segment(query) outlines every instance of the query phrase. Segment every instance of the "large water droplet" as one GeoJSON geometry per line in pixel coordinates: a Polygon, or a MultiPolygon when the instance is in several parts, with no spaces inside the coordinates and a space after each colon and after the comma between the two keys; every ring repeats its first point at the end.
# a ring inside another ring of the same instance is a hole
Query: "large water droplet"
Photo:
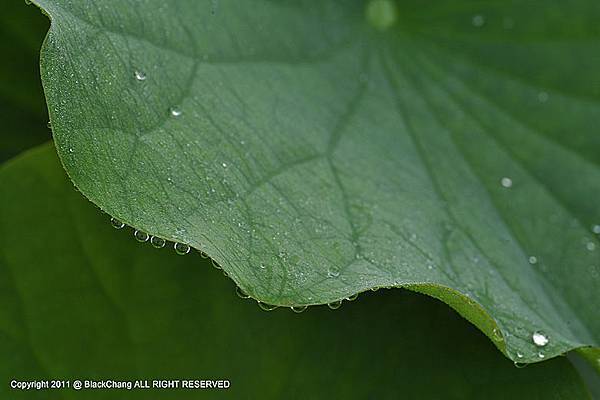
{"type": "Polygon", "coordinates": [[[188,254],[190,250],[190,246],[186,244],[177,242],[175,243],[174,244],[174,248],[175,252],[179,255],[184,255],[188,254]]]}
{"type": "Polygon", "coordinates": [[[154,248],[161,248],[165,247],[166,243],[165,239],[155,236],[151,236],[150,238],[150,242],[154,248]]]}
{"type": "Polygon", "coordinates": [[[116,229],[121,229],[125,227],[125,224],[117,219],[113,217],[112,219],[111,217],[111,225],[116,229]]]}
{"type": "Polygon", "coordinates": [[[134,236],[137,241],[142,242],[147,242],[149,238],[149,235],[146,233],[140,230],[135,230],[134,232],[134,236]]]}
{"type": "Polygon", "coordinates": [[[503,187],[506,188],[511,188],[513,184],[512,179],[508,177],[503,177],[500,182],[503,187]]]}
{"type": "Polygon", "coordinates": [[[339,301],[335,301],[328,304],[328,306],[330,309],[335,310],[341,307],[342,304],[342,300],[337,300],[339,301]]]}
{"type": "Polygon", "coordinates": [[[306,306],[295,306],[291,307],[291,310],[296,313],[301,313],[305,311],[308,307],[306,306]]]}
{"type": "Polygon", "coordinates": [[[143,71],[137,70],[134,73],[135,79],[139,81],[143,81],[146,80],[146,75],[143,71]]]}
{"type": "Polygon", "coordinates": [[[237,296],[243,299],[247,299],[251,297],[243,291],[240,287],[236,287],[236,292],[237,296]]]}
{"type": "Polygon", "coordinates": [[[271,311],[279,307],[275,305],[271,305],[263,302],[261,302],[259,300],[258,305],[262,310],[267,311],[271,311]]]}
{"type": "Polygon", "coordinates": [[[548,337],[542,332],[538,331],[535,331],[532,335],[532,340],[535,345],[539,347],[543,347],[547,345],[549,341],[548,337]]]}

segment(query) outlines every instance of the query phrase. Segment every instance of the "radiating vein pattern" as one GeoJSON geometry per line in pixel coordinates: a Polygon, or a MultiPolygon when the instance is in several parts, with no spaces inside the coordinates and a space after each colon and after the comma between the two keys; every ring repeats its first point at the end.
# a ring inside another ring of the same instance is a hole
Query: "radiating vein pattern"
{"type": "Polygon", "coordinates": [[[497,1],[423,4],[419,1],[396,2],[398,13],[385,28],[368,26],[364,1],[198,1],[146,2],[39,0],[54,22],[42,54],[43,76],[57,147],[67,172],[81,192],[106,212],[145,232],[207,252],[248,295],[269,304],[296,306],[329,303],[372,288],[410,287],[446,301],[483,330],[511,358],[518,362],[540,361],[579,346],[599,346],[600,240],[593,227],[600,224],[600,135],[595,132],[600,114],[600,84],[596,18],[600,10],[591,0],[577,0],[572,6],[586,13],[574,13],[560,2],[549,2],[543,9],[497,1]],[[548,342],[540,346],[531,337],[541,331],[548,342]],[[555,19],[565,12],[571,19],[555,19]]]}

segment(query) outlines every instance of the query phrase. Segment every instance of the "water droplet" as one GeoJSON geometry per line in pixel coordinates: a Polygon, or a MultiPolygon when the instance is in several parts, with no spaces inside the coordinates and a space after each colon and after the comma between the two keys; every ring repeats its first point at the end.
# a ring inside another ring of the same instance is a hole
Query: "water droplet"
{"type": "Polygon", "coordinates": [[[52,126],[50,121],[48,121],[47,124],[47,128],[52,129],[52,126]]]}
{"type": "Polygon", "coordinates": [[[502,341],[504,340],[503,336],[501,332],[498,328],[494,328],[492,333],[493,335],[494,340],[498,341],[502,341]]]}
{"type": "Polygon", "coordinates": [[[514,364],[515,367],[518,368],[524,368],[528,365],[527,363],[519,362],[515,361],[514,364]]]}
{"type": "Polygon", "coordinates": [[[247,299],[251,297],[250,296],[244,292],[241,288],[236,286],[236,292],[237,296],[243,299],[247,299]]]}
{"type": "Polygon", "coordinates": [[[125,227],[125,224],[117,219],[113,217],[112,219],[111,217],[111,225],[116,229],[121,229],[125,227]]]}
{"type": "Polygon", "coordinates": [[[596,234],[600,234],[600,224],[599,224],[592,226],[592,232],[596,234]]]}
{"type": "Polygon", "coordinates": [[[483,26],[485,23],[485,19],[483,15],[475,15],[474,17],[473,15],[472,22],[473,26],[478,28],[483,26]]]}
{"type": "Polygon", "coordinates": [[[279,307],[275,305],[272,305],[258,301],[258,305],[262,310],[267,311],[271,311],[279,307]]]}
{"type": "Polygon", "coordinates": [[[142,71],[136,70],[134,73],[135,79],[139,81],[143,81],[146,80],[146,74],[142,71]]]}
{"type": "Polygon", "coordinates": [[[203,251],[199,251],[201,257],[205,259],[209,258],[208,254],[207,254],[203,251]]]}
{"type": "Polygon", "coordinates": [[[594,251],[596,247],[595,243],[590,241],[586,245],[586,249],[590,251],[594,251]]]}
{"type": "Polygon", "coordinates": [[[181,109],[177,108],[179,107],[173,106],[175,107],[171,107],[169,111],[171,115],[171,116],[175,117],[179,117],[182,113],[181,109]]]}
{"type": "Polygon", "coordinates": [[[24,0],[25,4],[27,5],[31,5],[32,4],[31,0],[24,0]]]}
{"type": "Polygon", "coordinates": [[[134,232],[134,236],[136,240],[140,242],[144,242],[148,241],[149,237],[150,236],[146,233],[140,230],[135,230],[134,232]]]}
{"type": "Polygon", "coordinates": [[[528,260],[531,265],[537,264],[538,260],[537,261],[537,257],[533,256],[530,256],[528,260]]]}
{"type": "Polygon", "coordinates": [[[359,295],[358,293],[356,294],[355,294],[346,298],[346,300],[351,301],[353,301],[357,299],[359,295]]]}
{"type": "Polygon", "coordinates": [[[330,278],[332,278],[339,277],[340,273],[339,269],[336,267],[330,267],[327,272],[327,276],[330,278]]]}
{"type": "Polygon", "coordinates": [[[223,168],[227,168],[228,164],[227,166],[227,163],[223,162],[222,164],[223,168]]]}
{"type": "Polygon", "coordinates": [[[542,91],[538,93],[538,100],[540,103],[544,103],[548,101],[549,97],[548,93],[544,91],[542,91]]]}
{"type": "Polygon", "coordinates": [[[538,355],[539,358],[541,359],[545,358],[545,354],[543,352],[539,352],[538,355]]]}
{"type": "Polygon", "coordinates": [[[161,248],[165,247],[166,243],[165,239],[155,236],[151,236],[150,238],[150,242],[154,248],[161,248]]]}
{"type": "Polygon", "coordinates": [[[301,313],[305,311],[308,307],[306,306],[295,306],[291,307],[291,310],[296,313],[301,313]]]}
{"type": "Polygon", "coordinates": [[[328,306],[330,309],[335,310],[341,307],[342,304],[342,300],[337,300],[339,301],[335,301],[328,304],[328,306]]]}
{"type": "Polygon", "coordinates": [[[190,246],[186,244],[177,242],[175,243],[174,244],[174,248],[175,252],[179,255],[184,255],[188,254],[190,250],[190,246]]]}
{"type": "Polygon", "coordinates": [[[259,268],[264,270],[265,268],[266,270],[266,267],[262,262],[259,266],[259,268]]]}
{"type": "Polygon", "coordinates": [[[513,184],[512,179],[508,177],[503,177],[500,182],[503,187],[506,188],[511,188],[513,184]]]}
{"type": "Polygon", "coordinates": [[[379,287],[376,287],[369,289],[373,292],[375,292],[379,290],[380,288],[379,287]]]}
{"type": "Polygon", "coordinates": [[[220,266],[215,260],[211,259],[211,264],[212,264],[214,268],[219,269],[223,269],[220,266]]]}
{"type": "Polygon", "coordinates": [[[532,340],[535,345],[539,347],[543,347],[547,345],[549,341],[548,337],[542,332],[538,331],[535,331],[532,335],[532,340]]]}
{"type": "Polygon", "coordinates": [[[521,352],[517,352],[516,354],[517,358],[521,359],[522,357],[523,359],[523,354],[521,352]]]}

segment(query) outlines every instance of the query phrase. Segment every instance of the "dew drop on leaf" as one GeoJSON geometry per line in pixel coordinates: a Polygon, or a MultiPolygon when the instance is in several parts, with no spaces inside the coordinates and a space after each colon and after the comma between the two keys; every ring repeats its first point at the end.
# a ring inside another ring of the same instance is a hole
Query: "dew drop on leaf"
{"type": "Polygon", "coordinates": [[[355,294],[346,298],[346,300],[351,301],[353,301],[357,299],[359,295],[358,293],[355,294]]]}
{"type": "Polygon", "coordinates": [[[111,217],[111,225],[116,229],[121,229],[125,227],[125,224],[117,219],[113,217],[112,219],[111,217]]]}
{"type": "Polygon", "coordinates": [[[251,297],[243,291],[240,287],[236,287],[236,292],[237,296],[241,298],[242,299],[247,299],[251,297]]]}
{"type": "Polygon", "coordinates": [[[537,264],[538,261],[536,256],[530,256],[528,260],[531,265],[533,265],[537,264]]]}
{"type": "Polygon", "coordinates": [[[305,311],[308,307],[306,306],[295,306],[291,307],[291,310],[296,313],[301,313],[305,311]]]}
{"type": "Polygon", "coordinates": [[[327,276],[330,278],[332,278],[339,277],[340,273],[339,269],[336,267],[330,267],[327,272],[327,276]]]}
{"type": "Polygon", "coordinates": [[[538,355],[539,358],[541,359],[545,358],[545,354],[543,352],[539,352],[538,355]]]}
{"type": "Polygon", "coordinates": [[[214,268],[218,269],[222,269],[218,263],[212,259],[211,260],[211,264],[212,264],[214,268]]]}
{"type": "Polygon", "coordinates": [[[593,233],[598,234],[600,234],[600,224],[597,224],[592,227],[592,229],[593,233]]]}
{"type": "Polygon", "coordinates": [[[275,305],[271,305],[263,302],[261,302],[259,300],[258,305],[262,310],[267,311],[271,311],[279,307],[275,305]]]}
{"type": "Polygon", "coordinates": [[[335,301],[328,304],[328,307],[333,310],[339,309],[340,308],[342,304],[342,300],[337,300],[339,301],[335,301]]]}
{"type": "Polygon", "coordinates": [[[596,247],[595,243],[590,241],[591,242],[586,243],[586,249],[590,251],[594,251],[596,247]]]}
{"type": "Polygon", "coordinates": [[[146,74],[142,71],[136,70],[134,73],[135,79],[139,81],[143,81],[146,80],[146,74]]]}
{"type": "Polygon", "coordinates": [[[186,244],[182,243],[174,243],[174,248],[175,252],[179,255],[184,255],[188,254],[190,250],[190,246],[186,244]]]}
{"type": "Polygon", "coordinates": [[[206,259],[209,258],[208,254],[203,251],[200,250],[199,252],[201,257],[202,258],[206,259]]]}
{"type": "Polygon", "coordinates": [[[137,241],[140,242],[147,242],[149,238],[149,236],[147,233],[140,230],[135,230],[134,232],[134,236],[137,241]]]}
{"type": "Polygon", "coordinates": [[[173,107],[171,107],[169,111],[171,116],[176,117],[178,117],[182,115],[182,110],[175,106],[173,107]]]}
{"type": "Polygon", "coordinates": [[[506,188],[511,188],[513,184],[512,179],[508,177],[503,177],[500,182],[503,187],[506,188]]]}
{"type": "Polygon", "coordinates": [[[493,338],[494,340],[499,341],[503,341],[504,339],[501,332],[498,328],[494,328],[492,332],[493,338]]]}
{"type": "Polygon", "coordinates": [[[532,340],[535,345],[539,347],[543,347],[547,345],[549,341],[548,337],[542,332],[538,331],[535,331],[532,335],[532,340]]]}
{"type": "Polygon", "coordinates": [[[167,242],[163,239],[159,237],[155,236],[151,236],[150,238],[150,242],[154,248],[161,248],[165,247],[166,243],[167,242]]]}

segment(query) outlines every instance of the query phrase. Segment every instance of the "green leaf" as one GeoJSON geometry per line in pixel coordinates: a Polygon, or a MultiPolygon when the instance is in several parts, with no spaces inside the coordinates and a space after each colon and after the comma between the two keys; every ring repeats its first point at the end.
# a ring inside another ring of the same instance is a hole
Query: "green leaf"
{"type": "Polygon", "coordinates": [[[3,161],[26,149],[47,141],[50,137],[50,133],[47,127],[48,118],[40,79],[39,64],[39,48],[49,26],[47,18],[34,7],[24,7],[23,2],[15,1],[5,2],[0,15],[0,53],[5,61],[0,63],[0,117],[3,133],[0,137],[0,161],[3,161]]]}
{"type": "MultiPolygon", "coordinates": [[[[592,227],[600,223],[600,137],[595,130],[599,114],[597,38],[600,9],[594,0],[548,1],[542,5],[497,1],[349,1],[148,1],[142,4],[120,0],[84,3],[61,0],[38,0],[53,22],[42,55],[42,75],[61,161],[77,187],[100,208],[137,229],[201,249],[218,262],[244,291],[263,302],[285,306],[329,303],[375,287],[408,287],[444,300],[479,327],[510,359],[524,363],[545,360],[575,348],[600,345],[600,243],[592,227]],[[546,346],[535,346],[532,335],[539,331],[549,340],[546,346]]],[[[196,290],[205,290],[204,282],[196,281],[196,290]]]]}
{"type": "Polygon", "coordinates": [[[334,312],[326,307],[313,307],[298,315],[285,308],[266,313],[253,302],[238,299],[233,284],[195,252],[184,257],[135,242],[129,232],[115,231],[100,212],[74,190],[61,168],[52,146],[41,147],[0,168],[0,218],[0,302],[0,373],[2,398],[124,398],[124,390],[11,391],[9,380],[48,379],[114,379],[230,379],[229,391],[197,390],[128,391],[126,398],[221,398],[343,398],[474,399],[538,398],[551,399],[585,399],[590,397],[572,365],[565,357],[517,370],[482,334],[443,304],[423,296],[397,290],[366,294],[334,312]]]}

